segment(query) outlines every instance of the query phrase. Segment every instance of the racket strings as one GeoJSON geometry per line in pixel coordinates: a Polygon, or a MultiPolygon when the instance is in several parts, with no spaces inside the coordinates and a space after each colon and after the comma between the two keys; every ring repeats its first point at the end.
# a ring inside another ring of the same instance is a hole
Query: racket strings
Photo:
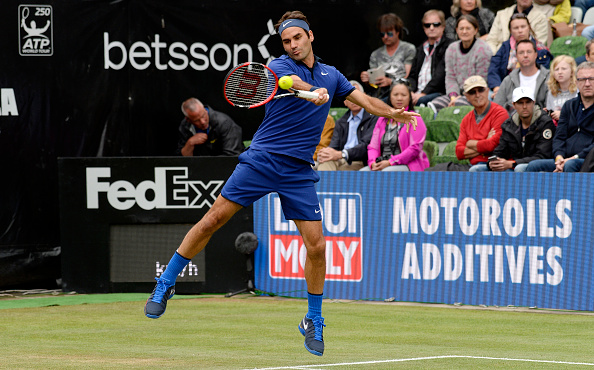
{"type": "Polygon", "coordinates": [[[275,91],[276,85],[276,80],[274,76],[265,66],[254,64],[250,64],[236,69],[228,76],[225,86],[225,95],[228,100],[236,106],[245,107],[249,107],[263,102],[269,99],[275,91]]]}

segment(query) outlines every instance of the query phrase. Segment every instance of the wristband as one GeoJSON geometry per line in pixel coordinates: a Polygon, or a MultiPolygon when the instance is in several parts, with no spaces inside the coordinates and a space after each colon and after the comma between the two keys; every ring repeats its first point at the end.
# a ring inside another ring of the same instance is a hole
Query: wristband
{"type": "Polygon", "coordinates": [[[309,90],[310,92],[314,92],[315,90],[320,89],[320,87],[312,86],[309,90]]]}

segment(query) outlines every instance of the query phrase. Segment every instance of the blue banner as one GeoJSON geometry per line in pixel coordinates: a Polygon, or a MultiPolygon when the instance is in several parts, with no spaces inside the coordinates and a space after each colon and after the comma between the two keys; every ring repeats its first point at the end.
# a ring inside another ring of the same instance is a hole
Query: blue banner
{"type": "MultiPolygon", "coordinates": [[[[548,173],[526,174],[504,173],[396,173],[320,172],[321,180],[317,187],[323,218],[327,260],[325,296],[336,299],[361,299],[406,301],[497,306],[506,305],[594,311],[594,256],[592,231],[594,227],[592,188],[594,177],[588,174],[564,174],[548,173]]],[[[278,195],[270,194],[254,204],[254,232],[259,236],[260,245],[256,252],[256,288],[268,292],[299,297],[307,296],[303,271],[306,249],[294,223],[285,219],[278,195]]]]}

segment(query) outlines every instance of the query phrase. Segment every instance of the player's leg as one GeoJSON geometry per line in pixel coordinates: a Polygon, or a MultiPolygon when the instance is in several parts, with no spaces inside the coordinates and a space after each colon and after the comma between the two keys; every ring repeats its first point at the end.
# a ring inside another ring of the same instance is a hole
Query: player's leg
{"type": "Polygon", "coordinates": [[[228,221],[237,212],[242,208],[242,206],[219,195],[219,196],[213,205],[200,221],[194,225],[186,235],[180,246],[167,265],[166,269],[161,276],[157,279],[157,283],[151,295],[145,305],[145,315],[150,318],[159,318],[166,311],[167,300],[171,298],[175,292],[175,284],[178,274],[184,269],[191,259],[204,248],[214,233],[228,221]]]}
{"type": "Polygon", "coordinates": [[[322,301],[325,278],[326,265],[325,254],[325,240],[323,234],[322,225],[322,221],[312,221],[294,220],[297,227],[302,236],[306,249],[306,257],[304,271],[308,293],[308,312],[299,325],[300,332],[305,336],[305,346],[307,350],[313,354],[320,356],[324,353],[324,349],[323,334],[324,320],[322,316],[322,301]]]}

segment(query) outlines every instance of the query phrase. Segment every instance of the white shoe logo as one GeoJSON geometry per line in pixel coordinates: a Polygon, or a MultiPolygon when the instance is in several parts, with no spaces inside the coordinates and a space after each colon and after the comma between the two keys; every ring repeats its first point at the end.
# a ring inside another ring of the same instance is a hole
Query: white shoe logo
{"type": "Polygon", "coordinates": [[[328,73],[321,72],[322,75],[324,76],[328,75],[328,73]]]}
{"type": "Polygon", "coordinates": [[[308,323],[304,321],[303,324],[304,330],[307,330],[308,326],[308,323]]]}
{"type": "Polygon", "coordinates": [[[289,21],[284,23],[283,22],[282,27],[287,27],[285,26],[292,22],[293,21],[289,21]]]}

